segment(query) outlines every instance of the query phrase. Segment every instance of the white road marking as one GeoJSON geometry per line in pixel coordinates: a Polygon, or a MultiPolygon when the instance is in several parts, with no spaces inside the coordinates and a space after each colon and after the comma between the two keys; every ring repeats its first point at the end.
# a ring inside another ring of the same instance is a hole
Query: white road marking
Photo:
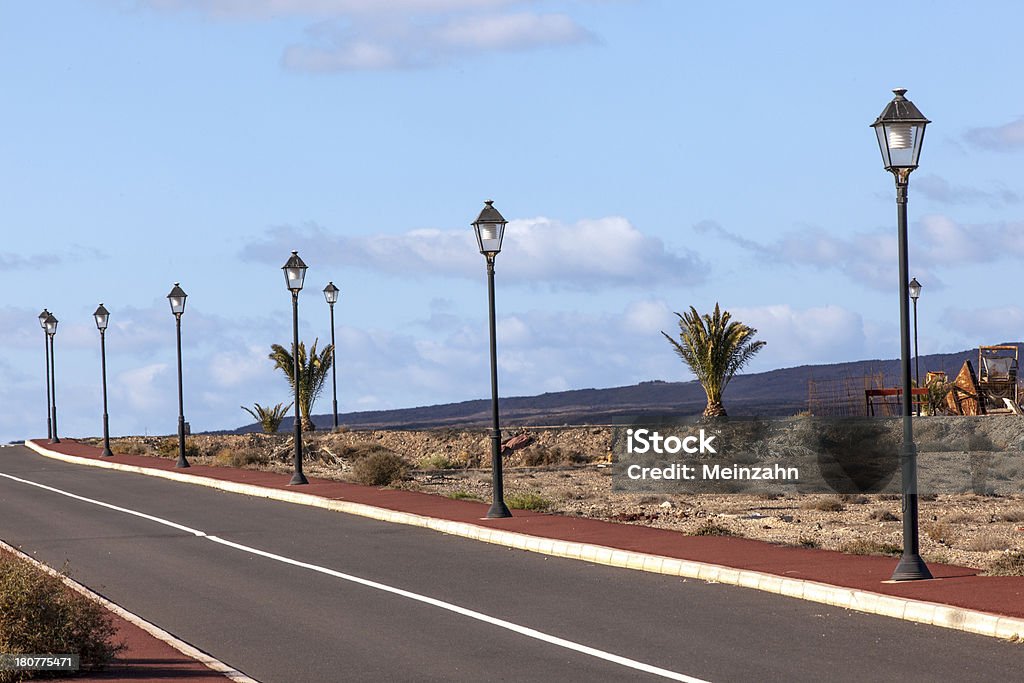
{"type": "Polygon", "coordinates": [[[0,476],[21,483],[42,489],[74,499],[155,522],[219,544],[297,567],[306,569],[433,606],[544,642],[626,667],[684,683],[709,683],[706,681],[584,645],[434,598],[320,566],[296,560],[217,537],[172,521],[83,496],[0,472],[0,476]]]}

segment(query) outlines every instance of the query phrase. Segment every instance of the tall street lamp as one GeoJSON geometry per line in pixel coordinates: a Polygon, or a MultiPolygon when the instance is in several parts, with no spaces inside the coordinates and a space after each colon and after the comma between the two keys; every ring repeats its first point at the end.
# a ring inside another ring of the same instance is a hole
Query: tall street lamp
{"type": "Polygon", "coordinates": [[[47,428],[47,440],[52,439],[53,435],[51,417],[50,371],[50,364],[48,336],[47,331],[46,322],[50,314],[48,310],[44,308],[38,317],[41,327],[44,332],[44,351],[46,382],[47,404],[46,414],[47,428]]]}
{"type": "MultiPolygon", "coordinates": [[[[918,388],[921,388],[919,370],[918,330],[917,304],[921,293],[922,286],[914,277],[908,285],[909,295],[913,303],[913,321],[914,343],[915,383],[918,388]]],[[[916,401],[916,413],[919,417],[921,413],[921,405],[920,401],[916,401]]]]}
{"type": "Polygon", "coordinates": [[[50,438],[50,443],[60,443],[58,432],[56,397],[55,364],[54,359],[54,339],[57,328],[58,321],[51,312],[49,313],[45,321],[45,330],[49,341],[50,383],[50,390],[52,398],[51,410],[52,422],[52,434],[50,438]]]}
{"type": "Polygon", "coordinates": [[[284,272],[287,288],[291,291],[293,308],[293,374],[295,395],[294,400],[295,409],[294,422],[294,456],[293,475],[288,485],[303,485],[309,483],[303,473],[300,407],[300,374],[299,351],[298,322],[298,295],[302,288],[307,266],[298,255],[297,251],[292,251],[292,255],[282,268],[284,272]]]}
{"type": "Polygon", "coordinates": [[[930,579],[932,575],[919,554],[917,472],[916,452],[912,427],[909,322],[909,299],[907,219],[907,195],[909,175],[918,165],[925,128],[929,121],[912,102],[905,98],[906,88],[893,90],[895,96],[872,125],[875,130],[885,169],[891,172],[895,177],[898,214],[898,247],[900,294],[901,354],[903,434],[903,443],[900,456],[903,500],[903,550],[901,558],[891,578],[895,581],[930,579]]]}
{"type": "Polygon", "coordinates": [[[185,454],[185,424],[183,408],[182,363],[181,340],[181,318],[184,313],[187,295],[180,287],[180,283],[175,282],[173,288],[167,296],[172,313],[176,318],[177,364],[178,396],[179,413],[178,420],[178,458],[175,467],[182,468],[190,467],[185,454]]]}
{"type": "Polygon", "coordinates": [[[94,313],[94,319],[100,334],[101,346],[101,364],[102,384],[103,406],[103,434],[104,446],[101,455],[112,458],[113,454],[110,448],[109,435],[106,373],[105,356],[105,332],[107,328],[109,320],[109,312],[101,302],[94,313]]]}
{"type": "Polygon", "coordinates": [[[333,427],[336,431],[339,427],[338,420],[337,391],[336,376],[336,354],[335,331],[334,306],[338,299],[340,290],[330,281],[323,291],[326,301],[329,305],[330,311],[332,358],[331,368],[332,372],[333,404],[333,427]]]}
{"type": "Polygon", "coordinates": [[[492,428],[490,433],[492,461],[492,503],[487,513],[487,518],[503,518],[512,516],[504,501],[503,492],[503,478],[501,454],[501,435],[499,421],[497,371],[494,272],[495,256],[500,252],[503,234],[507,222],[493,206],[493,200],[487,200],[483,209],[473,224],[481,254],[486,257],[488,284],[490,352],[492,403],[492,428]]]}

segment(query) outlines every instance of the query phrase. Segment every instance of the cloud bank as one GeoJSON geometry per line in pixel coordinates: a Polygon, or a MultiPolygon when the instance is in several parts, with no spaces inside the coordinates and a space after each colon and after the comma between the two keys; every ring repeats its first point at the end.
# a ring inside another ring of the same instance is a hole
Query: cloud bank
{"type": "MultiPolygon", "coordinates": [[[[705,281],[710,268],[698,255],[690,251],[670,252],[659,238],[644,234],[623,217],[612,217],[583,220],[569,224],[542,217],[509,221],[499,260],[503,280],[533,284],[540,283],[572,287],[616,286],[693,285],[705,281]]],[[[482,261],[471,229],[455,230],[421,229],[393,235],[348,236],[333,233],[315,223],[301,227],[283,226],[268,230],[263,238],[242,248],[241,257],[246,260],[275,264],[292,249],[315,255],[318,260],[331,265],[359,267],[401,276],[452,276],[474,278],[479,276],[482,261]]]]}

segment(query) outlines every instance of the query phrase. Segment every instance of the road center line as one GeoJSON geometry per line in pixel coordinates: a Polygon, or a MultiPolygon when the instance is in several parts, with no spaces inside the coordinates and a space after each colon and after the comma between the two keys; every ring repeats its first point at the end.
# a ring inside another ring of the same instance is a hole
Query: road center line
{"type": "Polygon", "coordinates": [[[221,545],[257,555],[286,564],[313,571],[426,604],[560,647],[636,670],[685,683],[707,683],[706,681],[584,645],[444,601],[374,581],[272,553],[217,537],[172,521],[83,496],[0,472],[0,476],[24,484],[32,486],[77,500],[141,518],[176,529],[221,545]]]}

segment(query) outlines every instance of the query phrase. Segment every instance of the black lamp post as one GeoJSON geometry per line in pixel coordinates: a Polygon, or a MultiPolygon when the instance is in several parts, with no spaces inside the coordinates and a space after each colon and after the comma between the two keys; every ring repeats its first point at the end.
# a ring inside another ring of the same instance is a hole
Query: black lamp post
{"type": "Polygon", "coordinates": [[[177,362],[178,397],[179,412],[178,421],[178,458],[175,467],[182,468],[190,467],[185,454],[185,424],[183,408],[182,363],[181,340],[181,318],[184,313],[187,295],[180,287],[179,283],[175,282],[173,288],[167,296],[171,310],[176,320],[177,362]]]}
{"type": "Polygon", "coordinates": [[[107,328],[109,320],[109,313],[101,302],[93,315],[100,334],[101,346],[101,363],[102,383],[103,405],[103,431],[104,447],[101,456],[112,457],[113,454],[110,448],[109,435],[106,373],[105,358],[105,331],[107,328]]]}
{"type": "Polygon", "coordinates": [[[46,382],[47,404],[46,416],[47,426],[47,439],[50,440],[53,436],[51,416],[50,371],[50,365],[48,335],[46,331],[46,321],[50,315],[49,310],[45,309],[39,314],[38,319],[44,332],[44,348],[45,368],[46,382]]]}
{"type": "Polygon", "coordinates": [[[298,295],[302,288],[307,266],[298,255],[297,251],[292,251],[292,255],[283,267],[287,288],[291,291],[293,308],[293,372],[295,395],[294,402],[295,406],[294,427],[294,470],[289,485],[303,485],[309,483],[303,473],[300,407],[300,374],[299,351],[298,322],[298,295]]]}
{"type": "Polygon", "coordinates": [[[49,313],[45,321],[45,328],[49,343],[50,381],[50,390],[52,397],[51,411],[52,421],[52,434],[50,438],[50,443],[60,443],[58,432],[56,397],[55,364],[54,359],[54,339],[58,324],[58,320],[54,317],[52,313],[49,313]]]}
{"type": "MultiPolygon", "coordinates": [[[[914,343],[915,383],[919,389],[921,387],[919,371],[918,329],[917,303],[921,293],[922,287],[920,283],[914,277],[908,285],[909,295],[913,303],[913,321],[914,343]]],[[[916,401],[916,413],[919,417],[921,413],[921,405],[920,401],[916,401]]]]}
{"type": "Polygon", "coordinates": [[[332,361],[331,365],[332,373],[333,405],[333,426],[334,430],[338,430],[338,415],[337,396],[336,373],[336,356],[334,306],[338,299],[340,290],[330,281],[323,291],[326,301],[329,305],[330,311],[332,355],[332,361]]]}
{"type": "Polygon", "coordinates": [[[487,513],[487,518],[503,518],[512,516],[504,501],[503,492],[503,477],[501,453],[501,436],[499,420],[497,372],[494,272],[495,256],[500,252],[503,234],[507,222],[493,206],[493,201],[487,200],[483,209],[473,224],[480,251],[486,258],[488,282],[490,353],[491,385],[492,395],[492,428],[490,433],[492,461],[492,503],[487,513]]]}
{"type": "Polygon", "coordinates": [[[907,195],[909,175],[918,165],[926,125],[930,123],[913,103],[905,98],[906,89],[894,89],[895,96],[872,125],[875,130],[885,169],[895,176],[898,213],[898,242],[900,301],[903,445],[900,455],[903,502],[903,550],[901,558],[891,578],[895,581],[930,579],[932,575],[919,554],[917,475],[916,448],[913,439],[910,362],[908,251],[907,224],[907,195]]]}

